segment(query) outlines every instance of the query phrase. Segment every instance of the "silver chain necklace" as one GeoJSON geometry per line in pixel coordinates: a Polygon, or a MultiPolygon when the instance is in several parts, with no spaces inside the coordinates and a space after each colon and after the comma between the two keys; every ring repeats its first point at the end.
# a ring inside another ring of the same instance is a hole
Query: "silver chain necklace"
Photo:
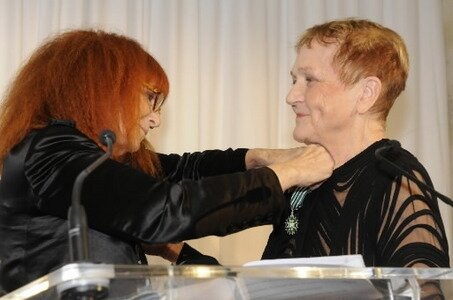
{"type": "Polygon", "coordinates": [[[292,194],[290,199],[291,213],[287,218],[285,222],[285,231],[286,231],[288,235],[294,235],[297,231],[299,227],[299,222],[294,213],[296,211],[301,207],[305,198],[307,194],[311,192],[311,190],[307,187],[296,187],[292,194]]]}

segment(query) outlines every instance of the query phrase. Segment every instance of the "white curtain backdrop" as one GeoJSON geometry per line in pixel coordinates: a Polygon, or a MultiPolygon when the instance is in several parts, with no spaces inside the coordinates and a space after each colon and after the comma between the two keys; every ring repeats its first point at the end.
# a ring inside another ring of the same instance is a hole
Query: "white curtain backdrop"
{"type": "MultiPolygon", "coordinates": [[[[436,189],[451,197],[452,180],[450,167],[449,133],[447,111],[445,56],[442,27],[441,0],[164,0],[0,0],[0,89],[3,93],[18,68],[41,42],[51,35],[72,28],[99,28],[124,34],[137,39],[159,60],[167,72],[171,82],[171,91],[164,109],[161,127],[150,134],[149,138],[159,152],[178,153],[205,149],[235,147],[288,147],[296,145],[292,138],[294,116],[284,100],[290,85],[289,71],[295,58],[294,45],[298,36],[308,27],[328,20],[346,17],[357,17],[371,19],[391,28],[400,33],[407,43],[411,61],[411,69],[406,90],[397,101],[389,117],[388,134],[390,138],[399,139],[405,147],[414,153],[430,172],[436,189]]],[[[238,265],[247,261],[259,259],[271,227],[266,226],[252,229],[224,238],[211,237],[189,242],[203,251],[220,259],[221,263],[238,265]]],[[[449,236],[452,236],[452,208],[442,205],[442,212],[449,236]]],[[[152,263],[162,263],[159,259],[152,258],[152,263]]]]}

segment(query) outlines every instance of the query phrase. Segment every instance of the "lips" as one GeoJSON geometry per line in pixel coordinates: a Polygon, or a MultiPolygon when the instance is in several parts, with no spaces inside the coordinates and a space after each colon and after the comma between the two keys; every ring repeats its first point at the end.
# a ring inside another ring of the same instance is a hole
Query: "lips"
{"type": "Polygon", "coordinates": [[[296,113],[296,117],[298,118],[302,118],[307,116],[309,114],[301,113],[296,113]]]}

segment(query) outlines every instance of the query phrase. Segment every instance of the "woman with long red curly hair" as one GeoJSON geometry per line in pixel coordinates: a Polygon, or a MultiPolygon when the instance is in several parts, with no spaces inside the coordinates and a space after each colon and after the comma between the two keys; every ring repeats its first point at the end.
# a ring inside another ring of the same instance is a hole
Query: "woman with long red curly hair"
{"type": "Polygon", "coordinates": [[[58,35],[39,48],[22,68],[3,99],[0,115],[0,164],[2,168],[0,187],[0,291],[8,292],[69,262],[68,251],[67,214],[71,201],[71,192],[78,174],[105,153],[105,147],[98,140],[99,133],[107,128],[115,132],[117,137],[112,157],[103,163],[86,178],[81,194],[81,201],[86,211],[91,261],[120,264],[146,263],[142,245],[170,243],[210,235],[226,235],[249,227],[272,223],[280,218],[284,200],[283,191],[294,185],[308,186],[324,179],[332,172],[333,161],[325,149],[319,146],[284,150],[244,149],[213,150],[181,155],[156,154],[145,138],[149,130],[160,125],[160,110],[169,91],[168,79],[160,64],[134,40],[117,34],[88,30],[77,30],[58,35]]]}

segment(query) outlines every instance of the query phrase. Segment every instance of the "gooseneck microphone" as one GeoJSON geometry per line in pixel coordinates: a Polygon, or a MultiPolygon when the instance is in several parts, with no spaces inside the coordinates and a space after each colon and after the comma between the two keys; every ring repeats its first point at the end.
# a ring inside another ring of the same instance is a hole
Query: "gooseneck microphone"
{"type": "Polygon", "coordinates": [[[382,163],[386,171],[387,171],[391,174],[396,176],[401,174],[405,176],[409,179],[425,189],[426,190],[434,194],[445,203],[453,207],[453,200],[442,194],[437,191],[432,187],[420,180],[414,175],[408,172],[385,156],[394,156],[399,154],[401,150],[401,145],[398,141],[394,140],[390,140],[389,145],[381,147],[375,150],[375,155],[378,160],[382,163]]]}
{"type": "Polygon", "coordinates": [[[84,181],[88,175],[111,156],[114,142],[115,142],[115,134],[110,130],[103,130],[101,133],[99,138],[101,143],[107,147],[106,153],[101,156],[86,168],[80,172],[75,181],[72,192],[72,204],[68,212],[69,238],[70,256],[71,262],[89,261],[89,252],[86,215],[85,211],[81,203],[81,192],[84,181]]]}
{"type": "Polygon", "coordinates": [[[84,181],[88,175],[110,157],[112,153],[113,145],[115,141],[115,134],[110,130],[103,130],[99,138],[101,143],[107,147],[107,152],[97,159],[91,164],[79,173],[74,183],[72,193],[72,204],[68,212],[68,226],[70,259],[72,263],[80,263],[80,269],[78,265],[65,265],[62,270],[68,269],[67,273],[74,274],[73,269],[78,269],[77,274],[82,272],[81,270],[85,270],[88,277],[84,277],[67,281],[60,284],[57,289],[60,299],[68,300],[71,299],[83,300],[102,299],[108,296],[109,278],[111,279],[113,271],[105,266],[99,266],[89,263],[89,248],[87,219],[85,211],[81,203],[81,192],[84,181]],[[91,269],[95,276],[86,271],[91,269]]]}

